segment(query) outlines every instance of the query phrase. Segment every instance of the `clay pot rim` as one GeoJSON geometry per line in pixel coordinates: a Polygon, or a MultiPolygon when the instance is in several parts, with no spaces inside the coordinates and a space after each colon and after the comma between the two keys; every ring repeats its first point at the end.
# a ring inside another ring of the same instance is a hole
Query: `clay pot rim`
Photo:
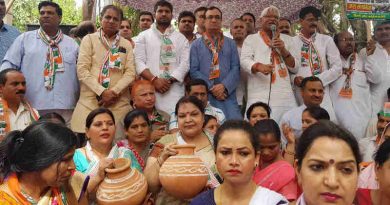
{"type": "Polygon", "coordinates": [[[176,149],[180,148],[178,149],[183,148],[196,148],[196,145],[192,144],[185,144],[181,145],[173,145],[172,148],[176,149]]]}
{"type": "Polygon", "coordinates": [[[116,173],[121,172],[129,168],[131,163],[130,159],[124,158],[119,158],[115,159],[113,163],[114,167],[114,168],[107,168],[104,170],[108,173],[116,173]],[[123,163],[120,161],[124,161],[124,165],[120,167],[116,168],[115,168],[115,164],[118,163],[123,163]]]}

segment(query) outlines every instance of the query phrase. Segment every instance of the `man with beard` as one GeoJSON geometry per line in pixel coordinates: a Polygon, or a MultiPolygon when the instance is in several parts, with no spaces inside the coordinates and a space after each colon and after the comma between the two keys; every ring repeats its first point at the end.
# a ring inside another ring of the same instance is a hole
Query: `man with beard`
{"type": "Polygon", "coordinates": [[[188,61],[189,49],[189,43],[185,36],[179,32],[175,31],[171,24],[173,8],[169,2],[161,0],[156,3],[154,7],[156,22],[151,28],[140,33],[135,42],[136,45],[134,50],[135,54],[136,68],[137,74],[141,76],[142,78],[150,81],[156,89],[156,107],[161,110],[167,113],[172,113],[174,110],[176,102],[184,95],[184,88],[183,81],[189,69],[188,61]]]}
{"type": "Polygon", "coordinates": [[[369,91],[370,84],[378,84],[381,79],[381,71],[375,68],[373,61],[373,57],[372,53],[367,57],[368,61],[367,62],[363,62],[361,57],[355,52],[355,40],[351,33],[344,31],[335,35],[334,40],[340,52],[343,68],[343,75],[333,82],[330,91],[331,98],[337,119],[340,125],[351,132],[355,136],[357,140],[363,138],[370,119],[372,110],[371,111],[370,89],[369,91]]]}
{"type": "Polygon", "coordinates": [[[189,11],[184,11],[180,13],[178,19],[178,26],[180,33],[181,33],[186,37],[190,44],[196,39],[196,35],[192,32],[194,32],[195,22],[195,17],[193,13],[189,11]]]}
{"type": "Polygon", "coordinates": [[[15,27],[5,24],[3,20],[5,16],[5,13],[6,9],[5,2],[4,0],[0,0],[0,46],[1,44],[0,51],[0,61],[2,61],[8,49],[16,38],[20,35],[20,33],[15,27]]]}
{"type": "Polygon", "coordinates": [[[285,18],[280,18],[278,26],[278,31],[281,33],[288,35],[288,36],[292,36],[291,25],[291,21],[289,19],[285,18]]]}
{"type": "Polygon", "coordinates": [[[220,9],[216,7],[208,7],[205,13],[206,17],[205,26],[206,30],[202,37],[195,40],[192,44],[190,54],[190,74],[192,79],[201,79],[207,83],[209,96],[208,98],[212,106],[213,106],[222,110],[227,119],[242,119],[236,97],[236,89],[239,83],[239,58],[235,42],[231,39],[224,36],[222,30],[222,13],[220,9]]]}
{"type": "Polygon", "coordinates": [[[256,21],[255,17],[252,13],[246,12],[248,13],[244,13],[240,18],[245,22],[247,26],[246,25],[247,33],[248,35],[256,33],[256,21]]]}
{"type": "Polygon", "coordinates": [[[367,46],[367,48],[365,48],[360,51],[360,55],[363,59],[365,61],[375,64],[377,69],[381,71],[382,79],[381,83],[370,86],[371,94],[373,111],[373,115],[379,111],[384,102],[386,102],[386,91],[390,86],[390,24],[390,20],[386,21],[381,21],[377,23],[374,29],[374,37],[375,41],[370,41],[367,46]],[[372,54],[371,58],[367,57],[372,54]]]}
{"type": "MultiPolygon", "coordinates": [[[[359,141],[359,145],[361,154],[363,157],[363,162],[369,162],[373,161],[373,156],[379,145],[381,137],[385,128],[388,123],[390,123],[390,113],[384,109],[381,110],[381,111],[377,113],[377,122],[376,126],[377,130],[377,134],[374,136],[368,138],[364,138],[359,141]]],[[[384,107],[390,107],[390,102],[386,102],[384,107]]]]}
{"type": "Polygon", "coordinates": [[[18,36],[7,52],[2,63],[1,69],[16,68],[22,72],[26,78],[27,86],[29,88],[26,92],[26,98],[31,102],[32,106],[38,110],[41,115],[48,113],[55,112],[59,114],[69,123],[79,95],[79,82],[77,76],[76,63],[79,47],[74,39],[62,33],[59,27],[62,19],[62,9],[58,4],[50,1],[43,1],[38,4],[40,29],[26,32],[18,36]]]}
{"type": "Polygon", "coordinates": [[[300,106],[303,103],[300,94],[300,86],[303,78],[310,76],[315,76],[321,79],[325,89],[324,92],[324,98],[321,107],[327,110],[331,119],[335,119],[335,114],[331,100],[329,89],[330,85],[342,75],[342,65],[339,52],[333,40],[330,36],[324,35],[317,32],[317,28],[318,20],[321,15],[320,10],[309,5],[308,7],[302,8],[299,14],[301,29],[299,34],[292,38],[295,47],[298,51],[300,58],[300,66],[296,75],[292,77],[295,87],[295,96],[300,106]]]}
{"type": "Polygon", "coordinates": [[[0,72],[0,91],[2,98],[0,98],[0,141],[3,140],[4,136],[9,132],[13,130],[22,130],[35,121],[39,119],[39,115],[37,111],[31,107],[31,105],[24,99],[24,95],[26,90],[26,82],[24,77],[22,73],[16,69],[9,68],[4,70],[0,72]]]}
{"type": "MultiPolygon", "coordinates": [[[[233,39],[236,43],[239,56],[241,55],[241,51],[243,43],[247,35],[246,23],[240,18],[237,18],[231,22],[230,29],[230,34],[232,35],[233,39]]],[[[243,105],[244,97],[246,98],[246,92],[247,76],[246,72],[242,69],[240,69],[240,81],[238,86],[236,90],[237,101],[239,106],[240,106],[241,110],[245,111],[245,106],[243,109],[243,105]]]]}

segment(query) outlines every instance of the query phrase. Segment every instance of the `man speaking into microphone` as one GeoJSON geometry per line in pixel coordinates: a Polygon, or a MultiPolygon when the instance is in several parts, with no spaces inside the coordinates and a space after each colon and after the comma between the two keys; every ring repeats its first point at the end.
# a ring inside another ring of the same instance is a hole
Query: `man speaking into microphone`
{"type": "Polygon", "coordinates": [[[268,104],[272,108],[271,118],[278,122],[285,111],[297,106],[291,85],[289,72],[296,73],[298,68],[299,60],[299,56],[295,56],[300,53],[291,49],[294,49],[287,35],[278,33],[276,30],[280,16],[278,8],[271,6],[264,9],[260,16],[261,28],[259,32],[248,36],[245,40],[243,44],[240,61],[241,67],[249,73],[248,78],[248,97],[247,108],[254,103],[260,101],[268,104]]]}

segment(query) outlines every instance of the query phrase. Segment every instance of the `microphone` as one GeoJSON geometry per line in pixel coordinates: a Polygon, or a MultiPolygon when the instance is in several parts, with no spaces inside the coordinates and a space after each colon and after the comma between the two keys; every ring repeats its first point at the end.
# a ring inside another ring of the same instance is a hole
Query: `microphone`
{"type": "Polygon", "coordinates": [[[272,39],[275,37],[276,33],[276,25],[274,24],[273,23],[270,27],[272,34],[272,39]]]}

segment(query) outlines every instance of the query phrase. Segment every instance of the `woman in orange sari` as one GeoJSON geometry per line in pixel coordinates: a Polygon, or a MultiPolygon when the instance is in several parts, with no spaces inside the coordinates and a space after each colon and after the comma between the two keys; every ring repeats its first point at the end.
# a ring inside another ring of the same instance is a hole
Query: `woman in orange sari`
{"type": "Polygon", "coordinates": [[[281,136],[280,129],[278,125],[274,120],[270,119],[264,119],[266,120],[261,120],[254,125],[255,131],[259,139],[260,145],[260,159],[259,166],[256,168],[253,179],[257,185],[264,187],[279,193],[283,195],[287,200],[291,201],[295,201],[298,197],[298,188],[294,169],[291,164],[284,159],[282,155],[281,146],[281,136]]]}
{"type": "Polygon", "coordinates": [[[9,133],[4,141],[0,145],[0,166],[1,174],[5,177],[4,181],[0,184],[0,205],[64,205],[87,204],[84,194],[88,181],[81,177],[74,175],[75,166],[73,162],[73,157],[76,146],[76,137],[72,131],[64,126],[50,122],[39,122],[29,126],[23,131],[14,131],[9,133]]]}

